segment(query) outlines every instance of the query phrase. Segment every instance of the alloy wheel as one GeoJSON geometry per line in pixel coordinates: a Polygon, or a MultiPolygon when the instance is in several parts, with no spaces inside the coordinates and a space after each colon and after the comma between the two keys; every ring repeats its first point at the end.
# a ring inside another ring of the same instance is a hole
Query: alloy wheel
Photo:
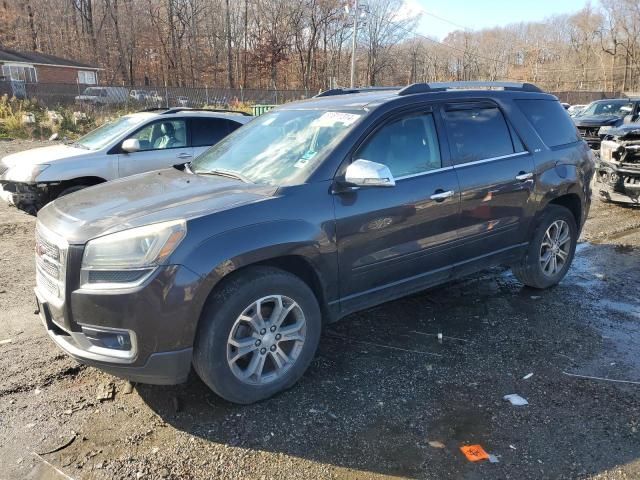
{"type": "Polygon", "coordinates": [[[257,300],[243,310],[232,326],[227,343],[227,363],[235,377],[244,383],[255,385],[263,385],[279,379],[294,365],[300,354],[306,338],[306,322],[304,314],[297,302],[290,298],[282,295],[271,295],[257,300]]]}
{"type": "Polygon", "coordinates": [[[563,220],[556,220],[546,230],[541,246],[539,260],[542,271],[546,276],[553,277],[564,268],[569,256],[571,245],[571,231],[567,222],[563,220]]]}

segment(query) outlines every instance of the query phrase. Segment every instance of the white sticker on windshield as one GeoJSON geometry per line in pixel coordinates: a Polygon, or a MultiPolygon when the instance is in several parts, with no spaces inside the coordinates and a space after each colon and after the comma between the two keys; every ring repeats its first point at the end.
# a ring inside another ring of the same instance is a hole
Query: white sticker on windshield
{"type": "Polygon", "coordinates": [[[314,127],[331,127],[338,123],[341,123],[347,126],[351,125],[360,118],[360,115],[350,113],[342,112],[326,112],[310,124],[314,127]]]}

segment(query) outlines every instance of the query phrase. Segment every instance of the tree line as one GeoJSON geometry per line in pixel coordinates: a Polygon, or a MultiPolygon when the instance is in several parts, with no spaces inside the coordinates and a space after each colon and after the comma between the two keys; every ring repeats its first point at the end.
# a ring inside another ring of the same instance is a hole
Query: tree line
{"type": "MultiPolygon", "coordinates": [[[[319,90],[349,84],[353,27],[353,0],[4,0],[0,5],[0,46],[21,50],[34,50],[95,64],[103,68],[101,82],[159,86],[204,86],[242,88],[319,90]]],[[[411,14],[401,0],[360,0],[356,58],[356,83],[360,85],[401,85],[413,82],[510,79],[534,82],[548,90],[640,91],[640,2],[636,0],[600,0],[573,14],[551,16],[543,22],[525,22],[476,31],[461,26],[441,40],[416,32],[418,17],[411,14]]],[[[434,22],[447,20],[433,16],[426,19],[434,22]]]]}

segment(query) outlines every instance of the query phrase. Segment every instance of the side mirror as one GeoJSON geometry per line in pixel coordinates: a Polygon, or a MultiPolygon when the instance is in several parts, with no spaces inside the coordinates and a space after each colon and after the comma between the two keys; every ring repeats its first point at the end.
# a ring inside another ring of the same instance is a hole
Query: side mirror
{"type": "Polygon", "coordinates": [[[141,148],[140,143],[138,139],[126,139],[122,144],[121,149],[127,153],[131,153],[139,151],[141,148]]]}
{"type": "Polygon", "coordinates": [[[362,159],[357,159],[347,167],[344,178],[344,182],[350,186],[361,187],[391,187],[395,186],[395,181],[389,169],[386,165],[362,159]]]}

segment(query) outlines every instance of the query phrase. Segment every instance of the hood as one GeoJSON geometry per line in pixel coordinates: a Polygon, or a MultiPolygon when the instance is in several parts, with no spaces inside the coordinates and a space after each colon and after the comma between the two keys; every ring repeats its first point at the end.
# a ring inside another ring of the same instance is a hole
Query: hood
{"type": "Polygon", "coordinates": [[[613,125],[621,121],[622,117],[614,115],[590,115],[588,116],[580,116],[572,117],[576,126],[592,127],[597,126],[604,126],[613,125]]]}
{"type": "Polygon", "coordinates": [[[174,169],[166,169],[132,176],[91,187],[57,199],[39,211],[38,220],[47,228],[66,239],[70,244],[81,244],[95,237],[134,227],[171,220],[195,218],[204,215],[267,199],[275,195],[276,187],[243,183],[238,180],[223,177],[194,175],[174,169]]]}
{"type": "Polygon", "coordinates": [[[74,147],[70,145],[60,144],[50,146],[32,149],[8,155],[2,158],[1,163],[8,168],[21,164],[28,164],[33,165],[46,164],[65,159],[85,155],[92,153],[90,150],[74,147]]]}
{"type": "Polygon", "coordinates": [[[633,139],[633,140],[640,139],[640,123],[633,123],[629,124],[623,125],[612,129],[607,132],[607,137],[615,137],[622,140],[633,139]]]}

